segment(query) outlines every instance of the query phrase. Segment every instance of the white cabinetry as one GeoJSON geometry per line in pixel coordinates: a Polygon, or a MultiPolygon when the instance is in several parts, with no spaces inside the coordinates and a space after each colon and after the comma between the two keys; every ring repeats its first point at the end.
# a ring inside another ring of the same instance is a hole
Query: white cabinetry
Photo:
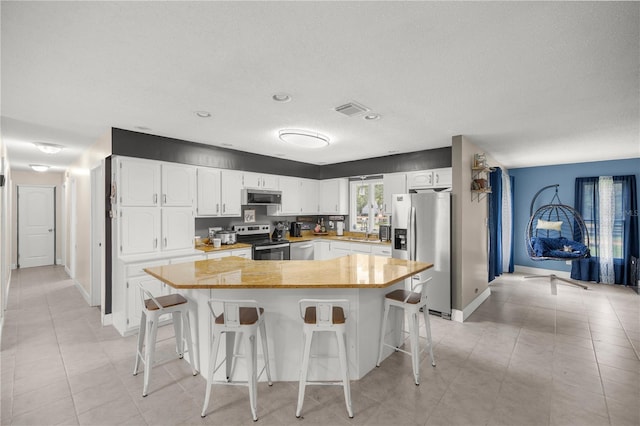
{"type": "Polygon", "coordinates": [[[241,201],[242,179],[242,172],[233,170],[221,170],[221,216],[241,216],[241,201]]]}
{"type": "Polygon", "coordinates": [[[344,178],[333,179],[323,180],[319,182],[319,189],[320,198],[319,202],[320,208],[319,214],[324,214],[347,215],[349,207],[348,202],[349,193],[348,192],[348,179],[344,178]]]}
{"type": "Polygon", "coordinates": [[[351,244],[347,242],[337,241],[331,241],[330,248],[329,258],[335,258],[345,256],[351,254],[351,244]]]}
{"type": "Polygon", "coordinates": [[[324,240],[315,240],[314,243],[314,260],[323,260],[331,258],[330,254],[331,242],[324,240]]]}
{"type": "Polygon", "coordinates": [[[426,170],[407,173],[407,187],[409,190],[414,189],[445,188],[452,186],[452,168],[441,168],[439,169],[426,170]]]}
{"type": "Polygon", "coordinates": [[[389,257],[390,258],[392,254],[392,250],[391,245],[374,245],[372,244],[370,248],[371,248],[371,254],[379,256],[389,257]]]}
{"type": "Polygon", "coordinates": [[[197,169],[197,201],[196,214],[198,217],[209,216],[219,216],[221,213],[221,171],[218,169],[201,167],[197,169]]]}
{"type": "Polygon", "coordinates": [[[285,215],[297,215],[301,213],[301,206],[302,202],[301,193],[301,178],[281,176],[279,179],[279,189],[282,194],[282,201],[280,205],[271,205],[267,206],[267,213],[272,216],[285,215]]]}
{"type": "Polygon", "coordinates": [[[274,190],[278,188],[278,176],[274,175],[267,174],[263,174],[248,172],[243,172],[243,187],[246,188],[262,189],[269,190],[274,190]]]}
{"type": "Polygon", "coordinates": [[[117,186],[119,193],[118,200],[122,206],[155,206],[159,204],[160,184],[160,163],[154,161],[128,158],[118,158],[117,172],[119,177],[117,186]]]}
{"type": "Polygon", "coordinates": [[[193,238],[195,231],[195,227],[193,211],[192,207],[174,208],[166,208],[162,209],[162,250],[175,250],[192,248],[194,244],[193,238]]]}
{"type": "Polygon", "coordinates": [[[301,188],[300,186],[302,204],[301,205],[301,214],[318,214],[319,210],[318,197],[319,188],[319,184],[317,180],[303,178],[299,181],[301,181],[301,188]]]}
{"type": "Polygon", "coordinates": [[[161,228],[161,219],[160,209],[153,207],[124,207],[120,209],[119,232],[120,243],[119,248],[120,255],[130,255],[156,252],[159,248],[161,228]]]}
{"type": "Polygon", "coordinates": [[[407,178],[405,173],[393,173],[391,174],[383,174],[384,199],[384,203],[382,207],[383,211],[388,214],[392,214],[392,194],[402,194],[407,192],[407,178]]]}
{"type": "Polygon", "coordinates": [[[161,202],[163,206],[191,207],[193,206],[196,182],[195,177],[195,168],[191,166],[168,163],[161,163],[162,191],[162,197],[161,202]]]}

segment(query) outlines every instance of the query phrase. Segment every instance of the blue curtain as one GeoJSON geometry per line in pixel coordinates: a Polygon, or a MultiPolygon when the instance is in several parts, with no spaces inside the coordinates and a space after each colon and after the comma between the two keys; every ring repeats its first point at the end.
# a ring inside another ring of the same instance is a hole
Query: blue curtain
{"type": "MultiPolygon", "coordinates": [[[[620,218],[623,245],[622,250],[622,258],[614,258],[615,284],[634,285],[631,281],[632,272],[631,257],[637,257],[640,246],[638,233],[637,202],[636,180],[634,175],[626,176],[613,176],[614,186],[620,187],[620,192],[616,191],[616,198],[619,199],[619,204],[616,208],[616,219],[620,218]]],[[[600,270],[598,252],[599,245],[598,236],[599,224],[598,205],[599,201],[598,194],[598,177],[588,177],[584,178],[576,178],[575,187],[575,208],[580,212],[589,230],[590,246],[592,250],[592,258],[582,259],[572,262],[571,277],[579,280],[600,282],[600,270]]]]}
{"type": "Polygon", "coordinates": [[[489,195],[488,203],[489,229],[489,260],[488,282],[490,282],[503,273],[502,264],[502,206],[502,170],[499,168],[489,174],[489,180],[490,186],[492,191],[489,195]]]}
{"type": "Polygon", "coordinates": [[[511,225],[511,233],[509,261],[509,268],[508,272],[513,274],[514,270],[514,229],[514,222],[513,218],[515,217],[514,212],[514,202],[513,204],[514,196],[514,177],[509,175],[510,183],[511,201],[512,199],[511,206],[511,218],[512,216],[511,225]]]}

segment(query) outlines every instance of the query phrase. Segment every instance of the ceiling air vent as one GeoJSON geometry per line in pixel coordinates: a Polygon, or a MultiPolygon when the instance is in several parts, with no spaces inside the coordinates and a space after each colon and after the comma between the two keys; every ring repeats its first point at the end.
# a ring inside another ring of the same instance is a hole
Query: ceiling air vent
{"type": "Polygon", "coordinates": [[[357,116],[369,111],[369,108],[355,102],[350,102],[335,108],[336,111],[349,117],[357,116]]]}

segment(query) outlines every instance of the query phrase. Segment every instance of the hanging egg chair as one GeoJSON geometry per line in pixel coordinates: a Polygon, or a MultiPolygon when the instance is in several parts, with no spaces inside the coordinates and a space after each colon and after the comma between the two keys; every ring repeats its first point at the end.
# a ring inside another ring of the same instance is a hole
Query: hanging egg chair
{"type": "MultiPolygon", "coordinates": [[[[554,260],[559,261],[571,261],[590,257],[589,246],[589,235],[584,221],[579,212],[572,207],[564,204],[560,200],[558,194],[558,184],[545,186],[535,194],[530,206],[530,218],[526,229],[525,242],[528,255],[534,261],[554,260]],[[555,188],[555,193],[550,203],[542,206],[533,211],[536,199],[543,191],[550,188],[555,188]]],[[[543,275],[551,279],[553,295],[555,293],[555,279],[587,289],[588,287],[578,282],[553,275],[543,275]]],[[[524,277],[526,278],[541,277],[538,275],[524,277]]]]}

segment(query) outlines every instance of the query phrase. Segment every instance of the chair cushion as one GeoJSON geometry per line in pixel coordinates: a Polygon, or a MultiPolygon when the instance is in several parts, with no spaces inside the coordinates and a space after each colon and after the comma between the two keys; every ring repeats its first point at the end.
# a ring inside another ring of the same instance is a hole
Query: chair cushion
{"type": "MultiPolygon", "coordinates": [[[[345,324],[345,317],[343,308],[339,306],[333,306],[332,313],[332,324],[345,324]]],[[[304,322],[307,324],[317,324],[316,313],[316,306],[309,306],[305,309],[304,322]]]]}
{"type": "MultiPolygon", "coordinates": [[[[258,320],[258,315],[256,309],[253,307],[239,307],[240,325],[248,325],[255,324],[258,320]]],[[[215,321],[216,324],[225,324],[224,312],[223,314],[216,318],[215,321]]],[[[261,316],[264,312],[264,308],[259,308],[261,316]]]]}
{"type": "MultiPolygon", "coordinates": [[[[171,294],[163,296],[157,297],[155,298],[160,304],[162,308],[167,308],[187,303],[189,301],[179,294],[171,294]]],[[[158,308],[152,299],[145,299],[145,305],[146,309],[150,311],[158,310],[158,308]]]]}
{"type": "Polygon", "coordinates": [[[420,302],[421,298],[421,294],[420,293],[408,291],[409,290],[398,289],[389,293],[384,297],[394,300],[402,302],[409,296],[409,297],[406,303],[412,304],[416,304],[420,302]]]}

